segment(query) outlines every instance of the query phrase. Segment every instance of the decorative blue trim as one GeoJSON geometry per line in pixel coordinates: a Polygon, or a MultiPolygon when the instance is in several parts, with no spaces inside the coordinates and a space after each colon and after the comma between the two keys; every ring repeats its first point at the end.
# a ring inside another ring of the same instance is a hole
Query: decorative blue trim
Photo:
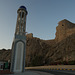
{"type": "Polygon", "coordinates": [[[13,41],[12,50],[12,55],[11,60],[12,58],[11,63],[11,72],[13,72],[15,59],[16,47],[15,41],[13,41]]]}
{"type": "Polygon", "coordinates": [[[26,44],[25,46],[26,42],[24,45],[24,47],[23,58],[23,72],[25,71],[24,67],[25,69],[25,55],[26,57],[25,53],[26,49],[26,44]]]}
{"type": "Polygon", "coordinates": [[[25,40],[26,37],[22,35],[15,35],[15,39],[18,39],[25,40]]]}
{"type": "Polygon", "coordinates": [[[16,43],[14,41],[14,44],[13,53],[14,51],[13,56],[13,60],[12,71],[14,70],[14,64],[15,60],[16,48],[16,43]]]}

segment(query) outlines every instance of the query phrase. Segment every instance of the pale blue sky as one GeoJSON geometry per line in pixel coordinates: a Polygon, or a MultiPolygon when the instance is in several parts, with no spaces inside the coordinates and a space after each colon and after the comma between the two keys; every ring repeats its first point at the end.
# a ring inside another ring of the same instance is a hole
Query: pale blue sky
{"type": "Polygon", "coordinates": [[[55,37],[56,27],[58,24],[58,22],[64,19],[66,19],[74,23],[75,23],[75,0],[0,0],[0,49],[4,48],[8,49],[11,48],[13,39],[14,37],[15,30],[17,18],[17,12],[18,8],[22,5],[26,6],[28,12],[27,19],[26,28],[26,32],[31,33],[33,33],[34,37],[36,37],[47,40],[54,39],[55,37]]]}

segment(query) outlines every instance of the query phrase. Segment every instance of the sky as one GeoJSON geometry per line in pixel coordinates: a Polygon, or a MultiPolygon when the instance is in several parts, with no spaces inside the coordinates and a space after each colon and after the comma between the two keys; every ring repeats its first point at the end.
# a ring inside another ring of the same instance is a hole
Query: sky
{"type": "Polygon", "coordinates": [[[0,0],[0,49],[4,49],[3,48],[7,49],[11,49],[14,36],[16,26],[17,16],[17,11],[21,5],[24,5],[27,9],[28,12],[26,24],[26,32],[31,33],[33,33],[33,36],[36,37],[37,37],[44,40],[50,40],[55,38],[56,28],[57,25],[58,27],[58,22],[64,19],[66,19],[72,22],[73,23],[75,23],[75,0],[0,0]]]}

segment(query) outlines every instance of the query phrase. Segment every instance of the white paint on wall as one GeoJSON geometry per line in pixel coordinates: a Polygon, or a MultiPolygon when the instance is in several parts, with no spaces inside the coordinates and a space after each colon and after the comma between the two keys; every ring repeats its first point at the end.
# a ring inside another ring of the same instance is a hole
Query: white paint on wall
{"type": "Polygon", "coordinates": [[[22,69],[23,65],[22,67],[23,63],[23,56],[24,46],[23,42],[18,42],[17,41],[16,48],[15,60],[14,67],[14,72],[22,72],[22,69]]]}

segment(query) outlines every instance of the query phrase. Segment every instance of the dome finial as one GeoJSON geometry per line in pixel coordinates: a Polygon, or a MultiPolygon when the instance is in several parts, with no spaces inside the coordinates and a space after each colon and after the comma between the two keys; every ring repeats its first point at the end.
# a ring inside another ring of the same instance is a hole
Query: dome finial
{"type": "Polygon", "coordinates": [[[22,5],[22,6],[19,7],[22,8],[26,10],[26,7],[22,5]]]}

